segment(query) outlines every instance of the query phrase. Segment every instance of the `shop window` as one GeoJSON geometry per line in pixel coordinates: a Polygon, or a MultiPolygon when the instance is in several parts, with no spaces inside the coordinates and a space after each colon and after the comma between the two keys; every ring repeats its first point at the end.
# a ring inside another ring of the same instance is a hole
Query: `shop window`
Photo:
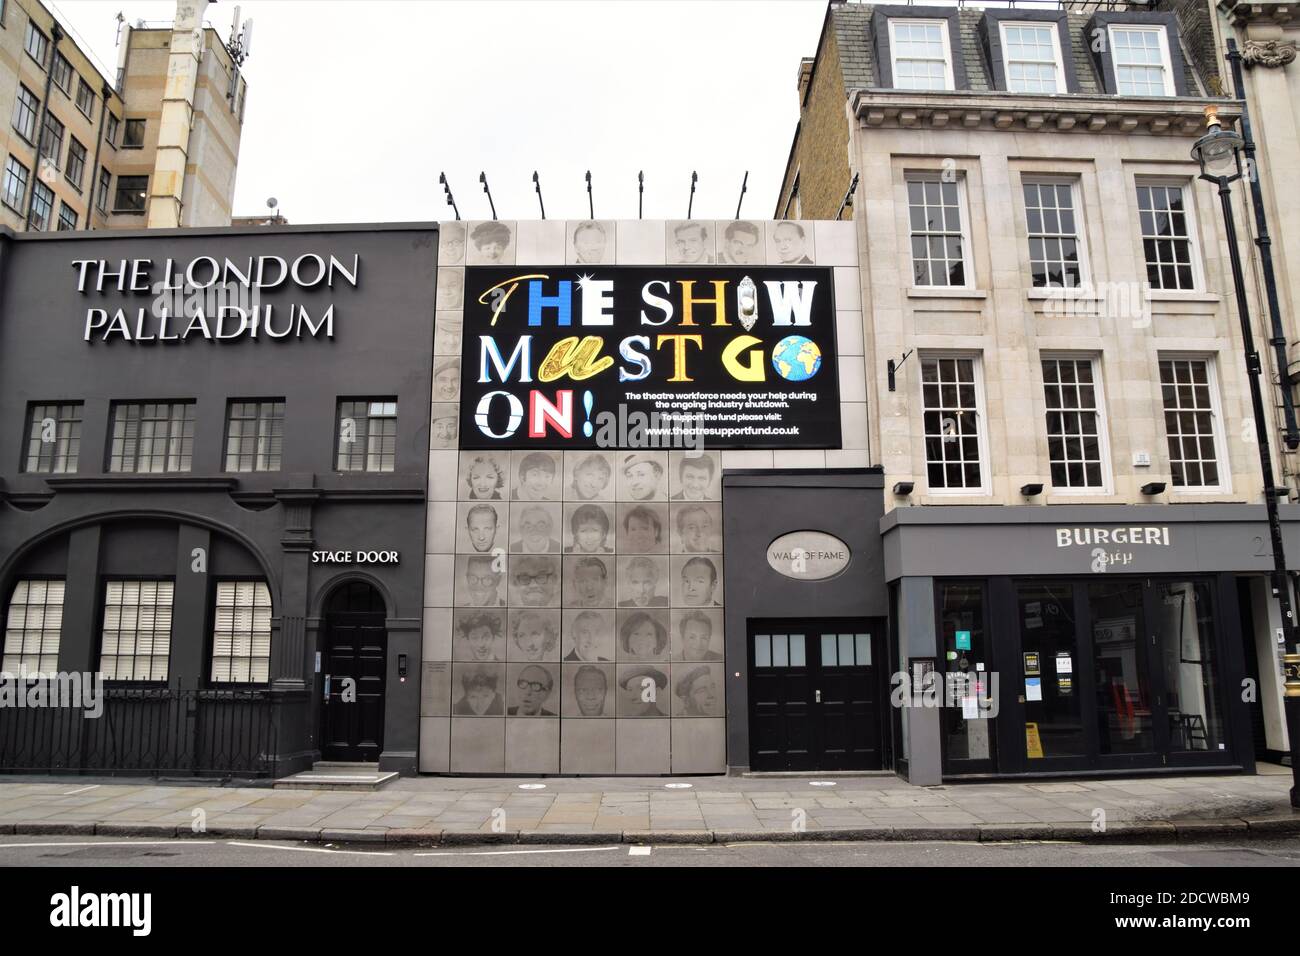
{"type": "Polygon", "coordinates": [[[78,214],[65,202],[61,202],[58,219],[57,231],[75,231],[78,223],[78,214]]]}
{"type": "Polygon", "coordinates": [[[1148,283],[1152,289],[1179,291],[1194,291],[1197,286],[1193,242],[1189,222],[1187,187],[1181,183],[1148,183],[1138,182],[1137,195],[1141,236],[1148,283]]]}
{"type": "Polygon", "coordinates": [[[30,212],[29,227],[34,231],[44,231],[48,229],[53,211],[55,197],[53,192],[45,183],[38,181],[33,184],[33,199],[30,212]]]}
{"type": "Polygon", "coordinates": [[[264,581],[226,581],[216,583],[211,679],[212,683],[266,683],[269,679],[272,607],[268,587],[264,581]]]}
{"type": "Polygon", "coordinates": [[[106,582],[100,661],[100,669],[105,680],[132,681],[166,681],[168,674],[174,584],[165,580],[124,580],[106,582]]]}
{"type": "Polygon", "coordinates": [[[1163,26],[1126,26],[1109,27],[1111,57],[1115,75],[1117,93],[1123,95],[1146,96],[1174,96],[1174,85],[1168,45],[1168,34],[1163,26]]]}
{"type": "Polygon", "coordinates": [[[985,491],[984,444],[981,423],[983,417],[979,359],[975,356],[931,357],[921,359],[922,400],[928,487],[933,491],[952,491],[981,492],[985,491]]]}
{"type": "Polygon", "coordinates": [[[1013,22],[1001,21],[999,25],[1005,64],[1007,89],[1014,92],[1051,94],[1061,92],[1062,59],[1057,25],[1053,23],[1013,22]]]}
{"type": "Polygon", "coordinates": [[[1107,487],[1109,472],[1103,402],[1096,359],[1063,357],[1042,359],[1046,414],[1046,425],[1052,486],[1057,489],[1084,489],[1103,490],[1107,487]]]}
{"type": "Polygon", "coordinates": [[[192,401],[166,403],[124,403],[113,406],[109,472],[143,473],[187,472],[191,471],[195,405],[192,401]]]}
{"type": "Polygon", "coordinates": [[[35,144],[36,139],[36,127],[40,105],[39,99],[27,87],[20,85],[16,99],[14,112],[12,120],[12,126],[25,141],[35,144]]]}
{"type": "Polygon", "coordinates": [[[1143,586],[1138,580],[1115,580],[1090,583],[1087,588],[1093,644],[1099,749],[1102,754],[1149,753],[1155,750],[1154,725],[1155,696],[1149,672],[1147,639],[1143,618],[1143,586]]]}
{"type": "Polygon", "coordinates": [[[65,587],[62,580],[21,579],[14,584],[7,610],[0,672],[13,675],[34,674],[51,674],[57,672],[65,587]]]}
{"type": "Polygon", "coordinates": [[[118,176],[114,199],[114,213],[142,213],[146,211],[148,192],[148,176],[118,176]]]}
{"type": "Polygon", "coordinates": [[[1058,180],[1025,180],[1022,185],[1025,205],[1032,283],[1034,288],[1077,288],[1085,283],[1080,229],[1076,211],[1079,205],[1076,201],[1077,182],[1058,180]]]}
{"type": "Polygon", "coordinates": [[[904,18],[891,18],[889,22],[890,44],[892,63],[893,86],[897,89],[924,90],[953,90],[954,84],[947,21],[904,18]]]}
{"type": "Polygon", "coordinates": [[[49,39],[36,25],[34,21],[29,20],[25,36],[24,47],[28,55],[40,65],[43,70],[46,66],[46,60],[49,47],[49,39]]]}
{"type": "Polygon", "coordinates": [[[67,180],[77,191],[81,193],[86,161],[87,148],[74,137],[70,137],[67,161],[64,173],[67,180]]]}
{"type": "Polygon", "coordinates": [[[127,118],[125,122],[123,139],[121,145],[123,149],[139,149],[144,147],[146,120],[137,118],[127,118]]]}
{"type": "Polygon", "coordinates": [[[965,231],[964,200],[961,181],[936,173],[910,174],[906,181],[909,208],[910,238],[914,287],[967,287],[970,275],[967,254],[969,239],[965,231]]]}
{"type": "Polygon", "coordinates": [[[65,94],[70,96],[72,91],[73,69],[63,54],[55,51],[51,72],[54,84],[65,94]]]}
{"type": "Polygon", "coordinates": [[[397,403],[395,399],[345,399],[339,401],[336,433],[337,445],[336,470],[344,472],[391,472],[395,470],[397,403]]]}
{"type": "Polygon", "coordinates": [[[1,192],[5,204],[21,214],[29,178],[29,170],[13,156],[9,156],[6,164],[1,192]]]}
{"type": "Polygon", "coordinates": [[[284,418],[284,400],[278,399],[255,401],[231,401],[228,405],[226,440],[225,471],[232,472],[280,471],[281,464],[284,418]]]}
{"type": "Polygon", "coordinates": [[[1166,698],[1171,751],[1216,751],[1225,749],[1224,724],[1219,671],[1215,654],[1215,626],[1210,582],[1205,581],[1164,581],[1157,584],[1157,611],[1156,632],[1166,698]]]}
{"type": "Polygon", "coordinates": [[[1216,384],[1212,362],[1208,359],[1161,357],[1159,364],[1171,477],[1174,488],[1219,489],[1222,485],[1219,416],[1216,384]]]}
{"type": "Polygon", "coordinates": [[[28,473],[59,474],[75,473],[78,467],[79,449],[82,420],[82,403],[34,404],[29,407],[26,454],[24,471],[28,473]]]}

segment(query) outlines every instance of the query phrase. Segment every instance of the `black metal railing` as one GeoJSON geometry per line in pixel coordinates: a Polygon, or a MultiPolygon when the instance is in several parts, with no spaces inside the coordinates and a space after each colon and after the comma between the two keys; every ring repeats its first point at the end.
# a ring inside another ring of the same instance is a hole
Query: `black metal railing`
{"type": "Polygon", "coordinates": [[[37,773],[70,772],[176,776],[258,777],[273,774],[277,740],[276,702],[267,689],[216,689],[192,687],[103,688],[99,706],[14,706],[12,701],[0,708],[0,771],[37,773]]]}

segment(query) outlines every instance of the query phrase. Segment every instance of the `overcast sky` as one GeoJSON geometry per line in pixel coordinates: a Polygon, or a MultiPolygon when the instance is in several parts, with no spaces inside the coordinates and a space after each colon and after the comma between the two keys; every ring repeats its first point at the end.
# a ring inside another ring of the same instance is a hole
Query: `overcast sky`
{"type": "MultiPolygon", "coordinates": [[[[486,170],[499,218],[536,218],[539,212],[530,176],[539,171],[548,218],[586,218],[585,170],[592,170],[597,218],[636,218],[636,173],[645,170],[645,218],[680,218],[686,215],[691,170],[699,172],[694,215],[721,219],[733,216],[744,171],[750,170],[744,215],[771,218],[797,118],[798,59],[814,54],[826,5],[822,0],[739,2],[609,0],[605,2],[404,0],[397,2],[326,0],[242,0],[242,16],[256,21],[246,72],[250,85],[234,205],[235,215],[262,214],[271,195],[292,223],[450,219],[437,174],[446,171],[463,219],[490,217],[478,172],[486,170]]],[[[116,63],[116,12],[129,20],[171,21],[175,6],[170,0],[45,0],[108,69],[116,63]]],[[[207,20],[228,38],[234,4],[225,0],[209,7],[207,20]]]]}

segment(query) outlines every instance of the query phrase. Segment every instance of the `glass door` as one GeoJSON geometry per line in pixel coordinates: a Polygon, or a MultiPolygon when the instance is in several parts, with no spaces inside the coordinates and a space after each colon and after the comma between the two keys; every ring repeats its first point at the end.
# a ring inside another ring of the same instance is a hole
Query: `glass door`
{"type": "Polygon", "coordinates": [[[1153,678],[1152,641],[1149,636],[1145,607],[1147,587],[1142,579],[1111,578],[1087,583],[1099,764],[1155,764],[1155,755],[1164,749],[1163,701],[1159,692],[1159,680],[1153,678]]]}
{"type": "Polygon", "coordinates": [[[1088,765],[1092,750],[1084,714],[1084,693],[1080,685],[1080,639],[1075,585],[1069,581],[1033,581],[1016,584],[1017,613],[1021,639],[1021,676],[1025,729],[1026,767],[1030,772],[1060,769],[1082,769],[1088,765]]]}
{"type": "Polygon", "coordinates": [[[1172,765],[1217,764],[1227,762],[1226,716],[1216,637],[1216,618],[1212,582],[1207,579],[1195,580],[1158,580],[1153,583],[1151,599],[1155,661],[1163,696],[1168,762],[1172,765]]]}
{"type": "Polygon", "coordinates": [[[944,769],[945,773],[990,773],[996,770],[996,738],[991,695],[995,691],[989,676],[993,666],[985,622],[985,593],[983,582],[944,581],[938,587],[940,634],[939,665],[944,673],[945,687],[954,686],[954,702],[946,699],[941,714],[944,769]]]}

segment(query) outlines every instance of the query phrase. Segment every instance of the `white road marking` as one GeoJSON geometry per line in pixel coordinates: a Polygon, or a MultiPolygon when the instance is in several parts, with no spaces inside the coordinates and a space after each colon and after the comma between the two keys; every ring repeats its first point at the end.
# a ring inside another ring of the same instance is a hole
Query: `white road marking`
{"type": "Polygon", "coordinates": [[[369,851],[341,850],[325,848],[280,845],[266,842],[256,843],[229,841],[226,845],[231,846],[305,852],[314,852],[330,854],[346,854],[376,856],[390,856],[394,854],[389,851],[369,851]]]}
{"type": "Polygon", "coordinates": [[[458,855],[479,856],[512,855],[558,853],[574,853],[607,851],[621,849],[617,846],[610,846],[606,847],[591,847],[494,851],[451,851],[414,853],[413,856],[425,856],[429,857],[458,855]]]}
{"type": "Polygon", "coordinates": [[[651,855],[652,849],[650,846],[631,846],[628,851],[628,856],[647,856],[651,855]]]}
{"type": "Polygon", "coordinates": [[[205,845],[210,845],[216,842],[212,840],[193,840],[187,839],[180,841],[174,839],[163,841],[107,841],[73,842],[8,843],[0,843],[0,850],[17,848],[52,847],[91,847],[114,846],[158,846],[165,845],[172,846],[181,843],[186,846],[205,845]]]}
{"type": "Polygon", "coordinates": [[[86,792],[90,790],[96,789],[101,785],[90,785],[76,790],[64,792],[60,795],[73,795],[86,792]]]}

